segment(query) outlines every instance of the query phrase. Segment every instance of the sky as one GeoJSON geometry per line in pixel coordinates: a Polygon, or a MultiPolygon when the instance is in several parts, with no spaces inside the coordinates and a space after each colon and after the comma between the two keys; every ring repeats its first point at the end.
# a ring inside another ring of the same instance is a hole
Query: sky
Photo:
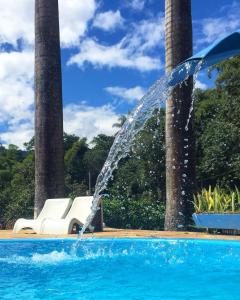
{"type": "MultiPolygon", "coordinates": [[[[115,133],[116,129],[111,126],[117,122],[120,115],[130,112],[150,86],[164,74],[164,0],[59,0],[60,27],[63,81],[64,132],[88,138],[89,143],[95,135],[102,133],[110,135],[115,133]]],[[[22,148],[24,142],[28,142],[34,134],[34,0],[0,0],[0,141],[3,145],[14,144],[22,148]]],[[[240,0],[192,0],[194,54],[218,38],[240,27],[240,0]]],[[[205,73],[201,73],[198,78],[197,87],[204,89],[210,86],[205,73]]]]}

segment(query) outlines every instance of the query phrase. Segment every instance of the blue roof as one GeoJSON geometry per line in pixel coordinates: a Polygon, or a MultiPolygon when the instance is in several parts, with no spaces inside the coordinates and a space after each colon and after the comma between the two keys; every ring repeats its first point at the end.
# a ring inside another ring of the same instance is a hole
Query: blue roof
{"type": "Polygon", "coordinates": [[[212,44],[180,64],[174,69],[169,81],[169,85],[173,86],[179,83],[185,79],[186,75],[193,75],[196,70],[199,61],[202,61],[202,64],[199,69],[203,69],[211,66],[228,58],[235,56],[240,55],[240,29],[228,35],[223,38],[219,39],[212,44]]]}

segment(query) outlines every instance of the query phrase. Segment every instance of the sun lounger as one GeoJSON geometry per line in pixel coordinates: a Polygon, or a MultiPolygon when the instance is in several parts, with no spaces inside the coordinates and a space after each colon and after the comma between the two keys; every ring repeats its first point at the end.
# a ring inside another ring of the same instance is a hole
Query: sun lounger
{"type": "Polygon", "coordinates": [[[17,220],[14,226],[13,231],[14,233],[18,233],[21,230],[26,228],[30,228],[37,233],[40,233],[41,226],[44,219],[49,218],[60,219],[65,217],[66,216],[68,212],[72,202],[70,198],[60,198],[58,199],[47,199],[39,215],[36,219],[25,219],[21,218],[17,220]]]}
{"type": "Polygon", "coordinates": [[[53,218],[44,220],[41,227],[41,233],[44,234],[69,234],[72,232],[73,228],[74,225],[83,226],[83,225],[86,221],[87,218],[91,212],[91,209],[93,197],[91,196],[88,196],[84,197],[78,197],[74,199],[72,206],[67,215],[64,219],[55,219],[53,218]]]}

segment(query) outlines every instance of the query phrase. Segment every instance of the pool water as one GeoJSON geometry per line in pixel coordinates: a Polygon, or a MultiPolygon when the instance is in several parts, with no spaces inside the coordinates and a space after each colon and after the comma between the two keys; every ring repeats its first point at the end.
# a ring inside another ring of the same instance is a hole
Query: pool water
{"type": "Polygon", "coordinates": [[[76,240],[70,239],[46,239],[42,240],[0,240],[0,299],[7,299],[11,300],[20,299],[28,300],[37,299],[61,299],[68,300],[77,299],[82,300],[137,299],[240,299],[240,243],[232,241],[216,241],[173,239],[100,239],[82,240],[75,251],[73,246],[76,240]]]}

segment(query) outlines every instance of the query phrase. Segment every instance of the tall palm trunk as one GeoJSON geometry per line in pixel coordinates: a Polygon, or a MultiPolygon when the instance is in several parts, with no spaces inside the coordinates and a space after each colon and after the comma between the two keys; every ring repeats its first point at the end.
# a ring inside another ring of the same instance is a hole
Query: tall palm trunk
{"type": "MultiPolygon", "coordinates": [[[[167,102],[166,109],[166,195],[167,199],[166,204],[165,230],[182,230],[186,228],[190,220],[194,184],[195,182],[194,153],[193,121],[191,117],[188,132],[185,128],[191,105],[192,97],[192,78],[190,78],[186,85],[175,87],[170,98],[167,102]]],[[[174,67],[181,62],[192,55],[192,29],[191,6],[191,0],[165,0],[166,52],[166,72],[171,72],[174,67]]]]}
{"type": "Polygon", "coordinates": [[[64,174],[63,151],[63,123],[62,100],[61,58],[60,53],[59,28],[58,0],[35,0],[35,206],[34,213],[35,217],[39,214],[47,198],[64,197],[64,174]]]}

